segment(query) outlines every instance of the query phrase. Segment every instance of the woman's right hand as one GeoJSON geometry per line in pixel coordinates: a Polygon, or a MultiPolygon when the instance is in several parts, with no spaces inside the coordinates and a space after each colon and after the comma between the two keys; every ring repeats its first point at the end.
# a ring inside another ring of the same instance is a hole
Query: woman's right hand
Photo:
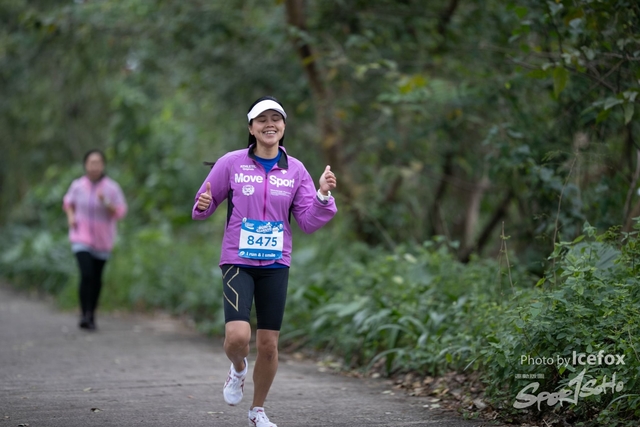
{"type": "Polygon", "coordinates": [[[77,223],[75,218],[75,214],[72,212],[67,212],[67,215],[68,225],[70,229],[74,229],[76,227],[77,223]]]}
{"type": "Polygon", "coordinates": [[[206,187],[206,191],[199,196],[197,204],[197,209],[200,211],[204,211],[208,209],[211,204],[212,200],[211,190],[211,186],[209,182],[207,182],[206,187]]]}

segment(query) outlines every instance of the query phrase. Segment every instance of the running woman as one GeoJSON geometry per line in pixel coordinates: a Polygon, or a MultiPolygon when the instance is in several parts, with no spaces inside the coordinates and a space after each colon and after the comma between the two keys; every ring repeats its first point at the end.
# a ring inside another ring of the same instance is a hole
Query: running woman
{"type": "Polygon", "coordinates": [[[79,297],[81,308],[79,327],[83,329],[96,330],[95,314],[102,287],[102,273],[113,247],[116,234],[117,221],[126,216],[127,206],[122,190],[116,182],[105,175],[105,155],[99,150],[94,149],[86,153],[83,160],[85,175],[73,181],[63,199],[63,208],[66,213],[72,250],[76,257],[80,272],[79,297]]]}
{"type": "Polygon", "coordinates": [[[336,187],[336,177],[327,165],[320,178],[318,191],[305,167],[300,161],[288,154],[283,146],[287,115],[282,105],[274,97],[263,97],[254,102],[247,113],[249,136],[248,148],[227,153],[216,162],[195,197],[192,218],[196,220],[206,220],[226,198],[228,211],[222,244],[220,264],[222,271],[225,320],[225,334],[224,349],[231,365],[223,390],[224,401],[233,407],[242,401],[244,383],[248,370],[249,343],[251,338],[250,315],[254,299],[257,318],[256,344],[257,354],[253,369],[254,395],[248,414],[250,425],[256,427],[278,427],[265,415],[264,404],[278,368],[278,341],[285,308],[292,243],[290,219],[292,214],[302,231],[309,233],[316,231],[332,219],[337,209],[330,191],[336,187]]]}

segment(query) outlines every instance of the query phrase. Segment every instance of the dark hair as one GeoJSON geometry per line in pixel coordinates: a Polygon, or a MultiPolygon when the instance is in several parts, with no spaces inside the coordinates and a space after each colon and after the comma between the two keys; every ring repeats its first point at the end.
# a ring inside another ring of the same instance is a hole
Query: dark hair
{"type": "MultiPolygon", "coordinates": [[[[247,114],[251,111],[254,106],[260,102],[265,100],[269,100],[273,101],[277,103],[284,109],[281,104],[275,97],[269,96],[265,96],[256,100],[248,109],[247,114]]],[[[249,133],[248,143],[248,147],[257,142],[255,136],[249,133]]],[[[283,135],[279,142],[279,145],[282,146],[284,145],[284,141],[285,135],[283,135]]],[[[248,123],[250,127],[254,119],[251,119],[248,123]]],[[[283,116],[283,119],[286,124],[286,120],[283,116]]]]}
{"type": "MultiPolygon", "coordinates": [[[[102,151],[98,149],[92,149],[85,153],[85,154],[83,158],[83,167],[86,172],[86,164],[89,157],[93,154],[98,154],[101,158],[104,166],[106,166],[106,157],[103,151],[102,151]]],[[[98,181],[104,178],[106,175],[103,168],[102,173],[98,179],[98,181]]]]}
{"type": "Polygon", "coordinates": [[[102,151],[98,149],[92,149],[85,153],[85,154],[83,158],[83,166],[87,164],[86,163],[90,155],[95,154],[99,154],[104,164],[106,165],[106,157],[103,151],[102,151]]]}

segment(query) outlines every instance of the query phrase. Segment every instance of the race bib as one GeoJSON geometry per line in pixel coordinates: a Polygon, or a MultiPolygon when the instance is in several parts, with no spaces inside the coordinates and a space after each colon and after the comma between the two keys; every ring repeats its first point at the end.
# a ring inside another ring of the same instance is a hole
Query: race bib
{"type": "Polygon", "coordinates": [[[283,243],[284,235],[284,226],[282,221],[261,221],[244,218],[241,227],[238,255],[243,258],[265,260],[274,260],[282,258],[283,243]]]}

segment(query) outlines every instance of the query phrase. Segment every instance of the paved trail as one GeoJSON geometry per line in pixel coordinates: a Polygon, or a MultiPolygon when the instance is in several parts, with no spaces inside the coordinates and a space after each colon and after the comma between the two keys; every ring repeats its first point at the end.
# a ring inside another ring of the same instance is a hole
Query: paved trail
{"type": "MultiPolygon", "coordinates": [[[[0,426],[58,427],[119,426],[248,426],[246,414],[252,393],[252,382],[247,380],[245,401],[238,407],[227,406],[222,399],[221,390],[229,365],[219,342],[190,331],[174,321],[102,315],[98,320],[99,331],[91,334],[77,329],[75,314],[57,312],[51,304],[29,298],[0,286],[0,426]]],[[[361,380],[319,371],[315,363],[290,360],[284,357],[266,405],[267,413],[279,427],[324,426],[397,426],[474,427],[489,424],[461,420],[457,414],[440,413],[423,407],[427,400],[388,393],[389,383],[382,380],[361,380]]]]}

